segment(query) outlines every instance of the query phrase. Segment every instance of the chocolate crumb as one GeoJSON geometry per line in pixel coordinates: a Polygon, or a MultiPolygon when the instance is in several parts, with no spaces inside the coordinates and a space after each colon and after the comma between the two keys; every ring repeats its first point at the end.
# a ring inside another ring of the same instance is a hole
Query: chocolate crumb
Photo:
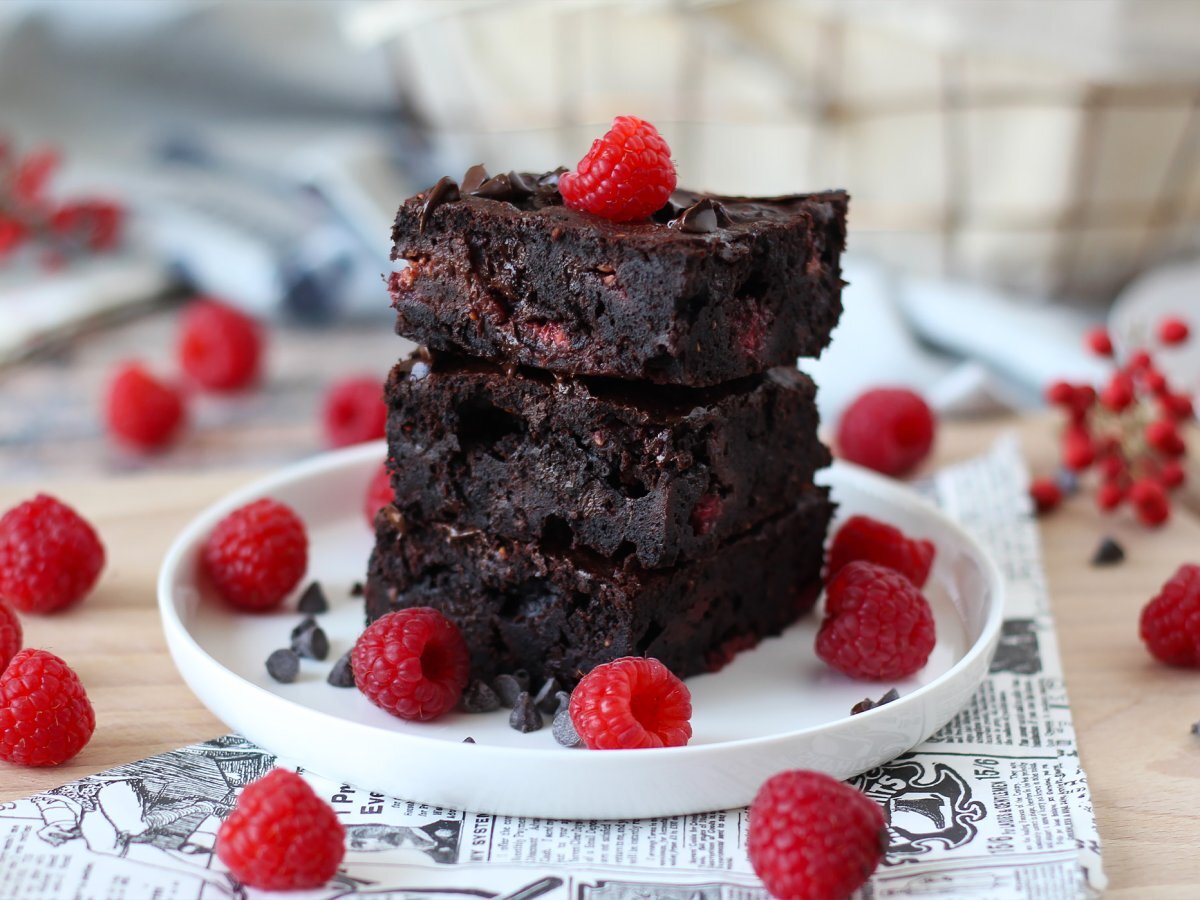
{"type": "Polygon", "coordinates": [[[501,705],[510,708],[514,707],[520,696],[525,690],[514,676],[509,674],[502,674],[493,679],[491,686],[501,705]]]}
{"type": "Polygon", "coordinates": [[[326,660],[330,647],[329,640],[324,630],[315,624],[292,637],[291,648],[298,656],[320,660],[326,660]]]}
{"type": "Polygon", "coordinates": [[[468,736],[461,742],[467,744],[476,744],[475,738],[468,736]]]}
{"type": "Polygon", "coordinates": [[[541,729],[544,723],[541,712],[536,707],[528,691],[521,691],[510,715],[509,722],[511,727],[523,733],[527,733],[541,729]]]}
{"type": "Polygon", "coordinates": [[[572,723],[567,706],[564,704],[554,718],[552,726],[552,733],[557,743],[565,747],[571,748],[581,746],[582,742],[572,723]]]}
{"type": "Polygon", "coordinates": [[[1091,559],[1091,565],[1098,566],[1114,565],[1123,562],[1125,558],[1125,553],[1122,546],[1110,537],[1105,537],[1095,551],[1091,559]]]}
{"type": "Polygon", "coordinates": [[[293,641],[303,633],[317,627],[316,620],[310,616],[306,616],[302,621],[291,630],[290,636],[293,641]]]}
{"type": "Polygon", "coordinates": [[[279,683],[291,683],[295,681],[299,671],[299,658],[295,652],[290,649],[279,649],[272,652],[266,660],[266,668],[269,675],[279,683]]]}
{"type": "Polygon", "coordinates": [[[467,713],[484,713],[491,712],[500,708],[500,700],[497,695],[487,683],[481,680],[475,680],[469,683],[460,700],[460,708],[467,713]]]}
{"type": "Polygon", "coordinates": [[[557,695],[562,692],[556,678],[550,677],[543,684],[534,697],[534,703],[544,713],[552,715],[557,711],[558,705],[557,695]]]}
{"type": "Polygon", "coordinates": [[[335,662],[327,677],[327,683],[334,687],[343,688],[355,687],[355,681],[350,659],[350,651],[347,652],[335,662]]]}
{"type": "Polygon", "coordinates": [[[350,594],[353,597],[360,597],[364,596],[365,592],[364,584],[360,581],[355,581],[351,587],[350,594]]]}
{"type": "Polygon", "coordinates": [[[899,695],[895,688],[891,688],[880,697],[877,701],[873,701],[869,698],[865,698],[854,705],[851,710],[851,715],[855,715],[886,704],[898,699],[899,695]]]}
{"type": "Polygon", "coordinates": [[[312,581],[300,597],[297,607],[298,612],[310,615],[315,615],[327,612],[329,608],[328,601],[321,585],[318,581],[312,581]]]}
{"type": "Polygon", "coordinates": [[[1192,725],[1191,729],[1191,733],[1194,735],[1200,736],[1200,722],[1197,722],[1192,725]]]}

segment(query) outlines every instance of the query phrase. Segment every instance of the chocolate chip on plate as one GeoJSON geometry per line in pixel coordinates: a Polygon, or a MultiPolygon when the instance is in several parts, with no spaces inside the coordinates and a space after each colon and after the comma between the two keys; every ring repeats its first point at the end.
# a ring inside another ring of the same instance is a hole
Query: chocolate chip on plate
{"type": "Polygon", "coordinates": [[[528,691],[522,691],[518,697],[509,718],[509,723],[511,727],[523,733],[527,733],[541,729],[544,723],[541,712],[536,707],[528,691]]]}
{"type": "Polygon", "coordinates": [[[502,674],[494,677],[491,686],[503,707],[514,708],[520,694],[525,690],[514,676],[509,674],[502,674]]]}
{"type": "Polygon", "coordinates": [[[554,718],[552,726],[552,733],[556,741],[564,747],[577,747],[581,745],[582,741],[575,729],[570,717],[567,703],[563,702],[554,718]]]}
{"type": "Polygon", "coordinates": [[[500,708],[500,700],[490,686],[482,680],[474,680],[469,683],[460,700],[460,706],[463,711],[469,713],[484,713],[491,712],[500,708]]]}
{"type": "Polygon", "coordinates": [[[467,744],[476,744],[475,738],[468,736],[461,742],[467,744]]]}
{"type": "Polygon", "coordinates": [[[298,612],[310,615],[317,615],[328,611],[329,607],[327,599],[322,587],[318,581],[312,581],[301,595],[297,605],[298,612]]]}
{"type": "Polygon", "coordinates": [[[1110,537],[1105,537],[1095,551],[1091,559],[1091,565],[1098,566],[1114,565],[1123,562],[1125,558],[1125,553],[1122,546],[1110,537]]]}
{"type": "Polygon", "coordinates": [[[327,658],[330,647],[328,637],[322,628],[313,622],[311,626],[293,634],[290,648],[301,657],[323,660],[327,658]]]}
{"type": "Polygon", "coordinates": [[[556,678],[551,676],[544,682],[542,686],[534,696],[534,702],[538,709],[549,715],[555,714],[559,705],[557,695],[561,690],[556,678]]]}
{"type": "Polygon", "coordinates": [[[895,688],[891,688],[881,696],[878,700],[874,701],[869,698],[865,698],[854,705],[851,710],[851,715],[855,715],[886,704],[898,699],[899,695],[895,688]]]}
{"type": "Polygon", "coordinates": [[[335,662],[327,677],[327,683],[335,687],[344,688],[355,687],[355,681],[350,659],[350,651],[347,652],[335,662]]]}
{"type": "Polygon", "coordinates": [[[272,652],[266,660],[267,673],[276,681],[282,683],[291,683],[295,681],[299,671],[299,657],[292,649],[279,649],[272,652]]]}

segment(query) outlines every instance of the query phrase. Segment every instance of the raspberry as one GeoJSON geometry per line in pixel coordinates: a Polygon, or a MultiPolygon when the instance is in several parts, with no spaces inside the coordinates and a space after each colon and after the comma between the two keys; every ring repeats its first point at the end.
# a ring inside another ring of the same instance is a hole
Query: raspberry
{"type": "Polygon", "coordinates": [[[1088,331],[1085,336],[1085,345],[1094,353],[1101,356],[1113,356],[1113,346],[1110,335],[1104,327],[1097,327],[1088,331]]]}
{"type": "Polygon", "coordinates": [[[573,172],[564,173],[559,180],[559,190],[567,207],[619,222],[644,219],[663,207],[676,186],[676,172],[669,147],[652,124],[633,116],[617,116],[605,137],[596,140],[573,172]]]}
{"type": "Polygon", "coordinates": [[[16,653],[21,650],[23,643],[23,633],[19,618],[9,604],[0,600],[0,668],[6,667],[16,653]]]}
{"type": "Polygon", "coordinates": [[[22,503],[6,512],[0,520],[0,598],[24,612],[49,613],[81,601],[92,589],[105,563],[105,550],[93,527],[74,510],[53,497],[40,494],[33,499],[22,503]]]}
{"type": "Polygon", "coordinates": [[[373,703],[391,714],[407,720],[428,721],[445,713],[456,705],[468,683],[470,664],[468,647],[456,625],[434,608],[414,607],[386,614],[367,627],[360,636],[351,653],[351,662],[356,685],[373,703]]]}
{"type": "Polygon", "coordinates": [[[136,450],[149,451],[161,449],[173,441],[184,422],[184,408],[182,396],[176,388],[155,378],[138,362],[128,362],[119,366],[109,385],[106,403],[106,419],[110,431],[119,441],[136,450]]]}
{"type": "Polygon", "coordinates": [[[1095,461],[1097,453],[1094,441],[1086,429],[1076,424],[1072,424],[1067,426],[1063,434],[1061,452],[1063,466],[1069,470],[1078,472],[1087,469],[1095,461]]]}
{"type": "Polygon", "coordinates": [[[1170,518],[1170,503],[1164,488],[1159,482],[1151,478],[1139,478],[1132,486],[1128,495],[1138,519],[1147,526],[1154,527],[1164,524],[1170,518]]]}
{"type": "Polygon", "coordinates": [[[837,439],[841,455],[848,460],[887,475],[898,476],[908,473],[928,455],[933,444],[936,425],[934,414],[922,398],[911,390],[896,388],[881,388],[867,391],[855,400],[844,413],[839,424],[837,439]]]}
{"type": "Polygon", "coordinates": [[[1115,412],[1121,412],[1130,406],[1135,398],[1134,388],[1132,378],[1124,372],[1117,372],[1101,392],[1099,398],[1101,403],[1107,408],[1115,412]]]}
{"type": "Polygon", "coordinates": [[[925,665],[936,641],[934,620],[928,601],[909,580],[893,570],[869,562],[857,561],[845,565],[833,579],[827,589],[825,617],[817,636],[816,649],[818,656],[833,668],[855,678],[878,680],[901,679],[913,674],[925,665]]]}
{"type": "Polygon", "coordinates": [[[1097,487],[1095,497],[1098,508],[1102,511],[1107,512],[1116,509],[1125,499],[1126,493],[1120,484],[1112,482],[1106,482],[1097,487]]]}
{"type": "Polygon", "coordinates": [[[76,674],[61,658],[44,650],[26,649],[17,653],[0,676],[0,759],[19,765],[41,767],[58,765],[72,758],[87,744],[95,729],[95,715],[83,685],[76,674]]]}
{"type": "Polygon", "coordinates": [[[1140,619],[1140,636],[1156,659],[1173,666],[1200,667],[1200,564],[1183,564],[1142,611],[1140,619]]]}
{"type": "Polygon", "coordinates": [[[231,391],[243,388],[255,381],[259,373],[262,350],[262,336],[254,320],[235,309],[210,299],[202,299],[192,304],[182,315],[177,350],[181,367],[190,379],[202,387],[216,391],[231,391]]]}
{"type": "Polygon", "coordinates": [[[243,789],[234,808],[220,828],[216,843],[217,855],[239,881],[250,887],[272,891],[313,889],[321,887],[335,875],[345,853],[343,827],[332,807],[318,796],[302,777],[288,770],[276,769],[243,789]]]}
{"type": "Polygon", "coordinates": [[[1170,460],[1163,463],[1159,471],[1158,478],[1159,483],[1168,490],[1172,490],[1183,485],[1187,477],[1186,471],[1181,463],[1177,460],[1170,460]]]}
{"type": "Polygon", "coordinates": [[[580,681],[570,697],[570,717],[578,734],[589,749],[613,750],[685,746],[692,735],[690,720],[692,710],[690,692],[680,679],[656,658],[624,657],[595,667],[580,681]]]}
{"type": "Polygon", "coordinates": [[[1063,499],[1063,492],[1059,485],[1052,479],[1043,477],[1033,479],[1030,485],[1029,493],[1035,505],[1035,510],[1039,516],[1054,510],[1060,505],[1063,499]]]}
{"type": "Polygon", "coordinates": [[[1186,451],[1186,445],[1179,433],[1174,422],[1170,420],[1154,420],[1147,424],[1144,432],[1146,441],[1149,446],[1166,456],[1177,457],[1184,455],[1186,451]]]}
{"type": "Polygon", "coordinates": [[[1159,340],[1166,345],[1176,345],[1184,342],[1190,337],[1190,328],[1186,322],[1176,317],[1167,317],[1160,322],[1158,332],[1159,340]]]}
{"type": "Polygon", "coordinates": [[[368,484],[364,500],[364,512],[369,527],[374,528],[374,522],[376,515],[381,508],[393,502],[395,498],[391,485],[389,469],[385,460],[375,471],[368,484]]]}
{"type": "Polygon", "coordinates": [[[202,565],[220,595],[235,607],[250,611],[263,611],[277,606],[299,583],[307,568],[308,540],[304,523],[287,505],[264,498],[236,509],[219,522],[203,545],[201,553],[202,565]]]}
{"type": "Polygon", "coordinates": [[[387,412],[381,382],[370,376],[348,378],[333,385],[325,396],[323,418],[327,445],[331,447],[341,447],[385,437],[387,412]]]}
{"type": "Polygon", "coordinates": [[[883,812],[879,805],[863,794],[825,774],[812,771],[795,770],[779,773],[762,784],[751,806],[747,846],[750,863],[772,896],[794,900],[826,900],[850,897],[872,874],[886,851],[888,839],[883,812]]]}
{"type": "Polygon", "coordinates": [[[709,493],[701,496],[693,507],[689,517],[690,524],[696,536],[703,536],[711,533],[722,512],[723,502],[720,496],[714,493],[709,493]]]}
{"type": "Polygon", "coordinates": [[[927,540],[911,539],[896,527],[863,515],[855,515],[846,521],[834,537],[828,552],[826,578],[831,578],[847,564],[857,560],[864,560],[898,571],[919,588],[925,585],[936,553],[934,544],[927,540]]]}

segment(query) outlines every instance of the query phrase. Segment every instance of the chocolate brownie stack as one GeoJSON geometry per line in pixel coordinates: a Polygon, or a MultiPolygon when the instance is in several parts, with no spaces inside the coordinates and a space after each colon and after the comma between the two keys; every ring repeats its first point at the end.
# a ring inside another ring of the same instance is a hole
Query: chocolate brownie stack
{"type": "Polygon", "coordinates": [[[795,357],[820,353],[839,317],[847,196],[840,192],[755,199],[676,193],[655,218],[616,224],[563,206],[556,173],[489,176],[477,166],[458,185],[448,179],[402,204],[394,228],[394,259],[408,262],[390,281],[398,332],[429,348],[395,366],[387,385],[389,457],[396,502],[379,513],[366,593],[368,620],[407,606],[435,606],[459,625],[471,650],[474,678],[522,669],[572,685],[594,665],[628,654],[655,656],[682,677],[720,667],[736,652],[780,631],[809,608],[819,592],[823,542],[832,510],[827,491],[812,482],[830,456],[818,440],[814,385],[795,369],[795,357]]]}

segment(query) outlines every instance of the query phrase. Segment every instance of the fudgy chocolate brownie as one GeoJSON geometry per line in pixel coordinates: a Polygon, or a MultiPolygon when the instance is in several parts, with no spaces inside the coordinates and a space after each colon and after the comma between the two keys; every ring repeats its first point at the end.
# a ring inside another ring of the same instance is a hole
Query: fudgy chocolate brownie
{"type": "Polygon", "coordinates": [[[397,608],[435,606],[459,626],[471,652],[472,677],[485,679],[523,667],[538,681],[552,676],[569,687],[594,666],[629,654],[656,657],[681,677],[718,669],[737,652],[755,645],[762,637],[778,633],[810,608],[819,594],[823,538],[833,509],[825,489],[809,488],[793,509],[767,521],[699,560],[668,569],[645,570],[630,559],[618,564],[584,552],[548,553],[534,543],[508,542],[482,532],[461,533],[442,525],[417,526],[407,522],[395,507],[384,507],[376,519],[377,543],[371,559],[366,595],[369,620],[397,608]]]}
{"type": "Polygon", "coordinates": [[[647,385],[618,380],[557,377],[535,369],[504,370],[486,362],[460,357],[419,355],[394,367],[387,386],[389,452],[396,507],[413,523],[445,523],[461,531],[477,529],[500,539],[534,542],[553,553],[585,548],[610,559],[634,555],[646,568],[664,567],[711,552],[729,539],[788,509],[831,456],[815,435],[818,422],[813,382],[794,368],[779,368],[717,387],[699,388],[647,385]]]}
{"type": "Polygon", "coordinates": [[[697,386],[718,384],[821,353],[841,313],[840,255],[844,247],[848,196],[842,191],[751,199],[678,191],[658,215],[642,222],[615,223],[565,207],[557,190],[557,172],[540,175],[513,173],[490,178],[476,166],[459,186],[448,179],[401,204],[393,231],[393,259],[409,262],[389,279],[399,333],[434,349],[570,374],[596,375],[697,386]]]}

